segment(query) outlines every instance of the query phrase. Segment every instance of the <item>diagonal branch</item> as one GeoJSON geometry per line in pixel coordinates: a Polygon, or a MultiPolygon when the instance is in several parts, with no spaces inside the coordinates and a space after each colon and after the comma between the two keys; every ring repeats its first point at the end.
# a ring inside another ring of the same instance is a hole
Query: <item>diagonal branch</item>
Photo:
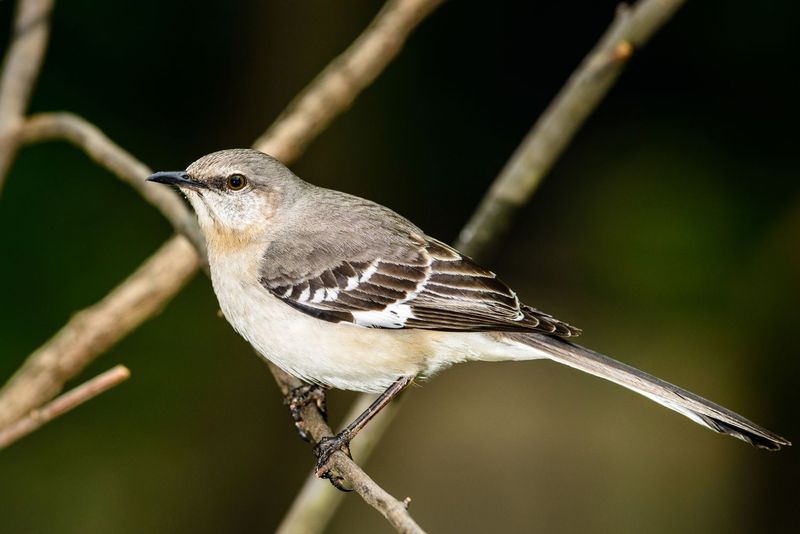
{"type": "Polygon", "coordinates": [[[21,0],[16,7],[13,33],[9,48],[0,71],[0,192],[2,189],[5,175],[17,150],[18,143],[16,131],[22,121],[42,63],[49,35],[49,20],[54,0],[21,0]]]}
{"type": "Polygon", "coordinates": [[[486,249],[490,242],[506,231],[519,208],[526,204],[544,177],[580,128],[612,87],[635,50],[646,43],[670,18],[686,0],[640,0],[631,8],[625,4],[619,5],[615,19],[598,43],[583,60],[516,150],[481,202],[479,206],[458,237],[457,247],[473,257],[486,249]]]}
{"type": "Polygon", "coordinates": [[[0,450],[38,429],[43,425],[121,383],[130,377],[130,371],[124,365],[118,365],[113,368],[97,376],[55,399],[43,407],[33,411],[0,433],[0,450]]]}
{"type": "Polygon", "coordinates": [[[253,147],[284,162],[294,160],[306,149],[308,144],[322,132],[334,118],[349,108],[355,99],[383,70],[397,55],[413,29],[440,4],[443,0],[389,0],[368,27],[351,45],[348,49],[336,58],[295,98],[272,126],[254,142],[253,147]]]}
{"type": "MultiPolygon", "coordinates": [[[[321,483],[313,472],[307,479],[294,501],[276,530],[276,534],[310,534],[323,532],[343,501],[346,494],[321,483]]],[[[358,438],[349,445],[352,456],[362,464],[366,461],[377,443],[393,420],[402,402],[402,395],[385,407],[375,419],[360,432],[358,438]]],[[[369,393],[357,397],[347,414],[343,417],[343,421],[352,421],[371,404],[375,397],[369,393]]]]}
{"type": "MultiPolygon", "coordinates": [[[[575,134],[612,86],[636,47],[641,46],[675,13],[685,0],[640,0],[632,9],[623,4],[619,6],[615,20],[594,48],[586,57],[536,123],[488,190],[476,212],[461,232],[456,244],[458,249],[472,256],[480,255],[507,230],[517,210],[528,202],[539,184],[575,134]]],[[[307,480],[278,529],[279,534],[310,534],[323,531],[343,499],[343,495],[319,484],[313,473],[307,480]]],[[[353,454],[363,464],[389,425],[397,407],[396,401],[383,410],[381,417],[372,422],[351,445],[353,454]]],[[[360,395],[346,420],[354,419],[371,400],[372,395],[360,395]]]]}
{"type": "Polygon", "coordinates": [[[199,259],[190,243],[184,237],[173,237],[137,270],[99,302],[75,314],[65,326],[43,345],[28,357],[24,364],[9,380],[0,392],[0,433],[18,420],[56,395],[68,380],[74,377],[99,354],[105,351],[132,330],[163,308],[167,301],[183,287],[197,270],[199,259]]]}
{"type": "MultiPolygon", "coordinates": [[[[331,457],[326,465],[330,471],[346,480],[365,502],[382,514],[386,519],[398,532],[406,533],[425,534],[411,517],[407,509],[410,499],[399,501],[374,482],[354,461],[338,450],[331,457]]],[[[304,431],[314,443],[318,443],[322,438],[334,435],[316,405],[312,403],[301,408],[300,413],[304,431]]],[[[302,384],[295,378],[271,364],[269,366],[284,395],[288,396],[294,384],[302,384]]],[[[320,484],[318,479],[315,487],[331,490],[326,484],[320,484]]],[[[301,529],[293,532],[307,532],[301,529]]],[[[341,491],[336,494],[344,495],[341,491]]]]}
{"type": "Polygon", "coordinates": [[[194,245],[205,244],[194,216],[176,194],[166,189],[144,187],[143,178],[151,172],[147,167],[109,139],[97,128],[78,116],[67,113],[43,113],[29,117],[17,130],[19,143],[29,143],[63,138],[83,150],[99,164],[105,167],[142,194],[151,204],[155,205],[174,226],[193,238],[194,244],[183,237],[173,237],[136,271],[99,302],[76,313],[58,333],[28,357],[23,365],[0,390],[0,432],[56,395],[64,385],[97,357],[163,307],[188,281],[205,259],[205,255],[199,256],[194,245]]]}
{"type": "Polygon", "coordinates": [[[143,178],[153,173],[149,168],[107,137],[101,130],[84,119],[72,113],[62,112],[58,113],[41,113],[30,116],[19,130],[19,139],[22,144],[55,140],[67,141],[83,151],[98,164],[107,169],[128,184],[148,202],[157,208],[179,233],[184,234],[205,259],[205,240],[196,222],[196,218],[179,196],[169,189],[149,186],[143,178]]]}

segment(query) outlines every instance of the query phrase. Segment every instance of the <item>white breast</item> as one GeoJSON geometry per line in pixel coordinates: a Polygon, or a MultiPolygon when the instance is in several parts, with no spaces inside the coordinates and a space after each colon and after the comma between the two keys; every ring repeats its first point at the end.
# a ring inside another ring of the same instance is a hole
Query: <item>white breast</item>
{"type": "Polygon", "coordinates": [[[425,356],[431,350],[420,346],[421,339],[406,332],[386,331],[324,321],[304,314],[275,297],[258,283],[258,265],[252,254],[227,252],[222,256],[210,255],[213,286],[223,313],[232,326],[263,356],[291,374],[307,381],[337,388],[361,391],[381,391],[401,376],[416,375],[424,368],[425,356]]]}
{"type": "Polygon", "coordinates": [[[258,250],[217,253],[211,248],[209,256],[213,286],[223,313],[232,326],[263,356],[287,372],[306,381],[340,389],[371,392],[381,392],[401,376],[429,375],[454,363],[469,360],[527,359],[535,356],[499,343],[493,338],[480,333],[459,333],[424,330],[368,328],[349,324],[329,322],[312,317],[281,301],[258,283],[259,257],[258,250]]]}

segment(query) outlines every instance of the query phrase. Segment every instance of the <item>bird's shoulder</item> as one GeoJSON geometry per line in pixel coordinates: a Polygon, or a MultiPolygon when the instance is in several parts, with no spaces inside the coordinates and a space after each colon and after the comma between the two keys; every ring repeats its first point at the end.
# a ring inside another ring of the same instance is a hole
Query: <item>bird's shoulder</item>
{"type": "Polygon", "coordinates": [[[419,263],[425,239],[424,232],[408,220],[385,206],[347,193],[316,187],[314,193],[306,196],[287,213],[270,239],[263,256],[261,274],[264,279],[279,284],[317,277],[325,271],[335,268],[345,262],[368,263],[379,257],[410,264],[419,263]]]}

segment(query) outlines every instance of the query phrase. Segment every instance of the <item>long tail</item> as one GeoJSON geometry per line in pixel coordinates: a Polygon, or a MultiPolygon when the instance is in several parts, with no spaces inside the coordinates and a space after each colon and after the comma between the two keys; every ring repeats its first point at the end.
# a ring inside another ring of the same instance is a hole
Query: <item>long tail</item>
{"type": "Polygon", "coordinates": [[[621,385],[685,416],[699,424],[717,432],[733,436],[759,448],[778,451],[782,445],[792,445],[789,441],[767,430],[739,415],[719,405],[649,374],[593,351],[558,338],[537,334],[508,333],[503,335],[510,341],[522,343],[547,354],[547,358],[621,385]]]}

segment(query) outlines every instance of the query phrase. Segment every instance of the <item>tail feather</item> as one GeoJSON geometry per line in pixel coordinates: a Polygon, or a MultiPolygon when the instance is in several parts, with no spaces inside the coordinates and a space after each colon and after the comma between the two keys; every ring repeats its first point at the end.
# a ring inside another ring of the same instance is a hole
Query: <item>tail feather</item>
{"type": "Polygon", "coordinates": [[[792,445],[789,441],[767,430],[739,415],[717,404],[635,368],[593,351],[559,338],[538,334],[509,333],[504,335],[511,341],[522,343],[547,354],[550,359],[615,383],[627,388],[671,409],[716,432],[733,436],[759,448],[770,450],[779,450],[781,446],[792,445]]]}

